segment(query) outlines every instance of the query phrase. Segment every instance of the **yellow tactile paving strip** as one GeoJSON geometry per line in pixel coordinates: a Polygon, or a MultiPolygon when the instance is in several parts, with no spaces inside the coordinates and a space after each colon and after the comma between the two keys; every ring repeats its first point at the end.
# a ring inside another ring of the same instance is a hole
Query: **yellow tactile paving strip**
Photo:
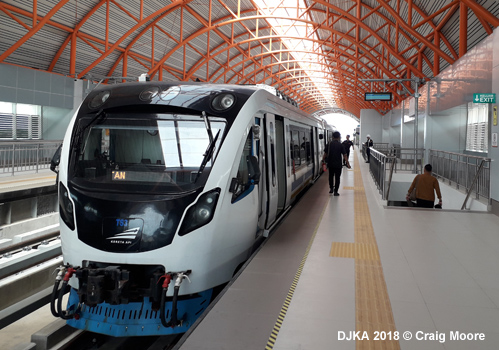
{"type": "Polygon", "coordinates": [[[349,187],[345,186],[344,189],[347,190],[364,190],[364,188],[362,187],[349,187]]]}
{"type": "Polygon", "coordinates": [[[379,260],[379,254],[376,246],[370,244],[354,243],[338,242],[333,242],[330,253],[330,257],[336,257],[353,258],[365,260],[379,260]]]}
{"type": "MultiPolygon", "coordinates": [[[[356,330],[361,338],[366,331],[368,337],[356,341],[356,350],[397,350],[401,348],[398,340],[375,340],[376,332],[393,335],[396,330],[392,311],[380,259],[364,188],[360,169],[357,165],[354,170],[354,188],[349,188],[354,190],[354,243],[333,242],[329,256],[336,257],[355,258],[356,318],[356,330]]],[[[356,153],[355,162],[359,164],[356,153]]]]}

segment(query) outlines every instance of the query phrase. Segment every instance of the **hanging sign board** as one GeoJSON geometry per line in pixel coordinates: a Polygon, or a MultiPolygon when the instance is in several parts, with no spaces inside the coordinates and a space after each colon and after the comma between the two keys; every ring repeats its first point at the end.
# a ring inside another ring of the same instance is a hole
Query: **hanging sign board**
{"type": "Polygon", "coordinates": [[[497,106],[494,106],[493,109],[493,125],[496,126],[498,125],[498,119],[497,110],[497,106]]]}
{"type": "Polygon", "coordinates": [[[496,103],[496,94],[494,93],[474,93],[473,96],[473,102],[476,103],[496,103]]]}
{"type": "Polygon", "coordinates": [[[492,147],[498,147],[498,133],[492,133],[492,147]]]}
{"type": "Polygon", "coordinates": [[[390,92],[366,92],[365,95],[365,101],[392,101],[392,93],[390,92]]]}

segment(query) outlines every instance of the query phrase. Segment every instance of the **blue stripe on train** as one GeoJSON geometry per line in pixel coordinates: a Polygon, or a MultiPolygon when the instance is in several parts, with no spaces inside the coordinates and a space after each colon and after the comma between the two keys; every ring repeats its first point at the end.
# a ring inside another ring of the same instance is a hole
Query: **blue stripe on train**
{"type": "MultiPolygon", "coordinates": [[[[144,302],[135,302],[127,304],[116,305],[112,305],[105,303],[100,304],[95,307],[89,307],[86,305],[82,305],[79,314],[79,319],[74,318],[67,321],[67,324],[75,328],[82,329],[94,332],[118,337],[125,336],[143,336],[176,334],[186,332],[189,328],[208,306],[212,295],[212,289],[195,294],[195,297],[187,299],[181,296],[177,303],[178,310],[177,315],[178,319],[183,321],[182,326],[171,328],[172,327],[165,328],[161,323],[159,311],[152,310],[152,304],[148,298],[144,298],[144,302]]],[[[71,289],[68,304],[68,311],[77,307],[79,298],[75,289],[71,289]]],[[[166,304],[166,320],[170,321],[172,302],[169,300],[166,304]]]]}

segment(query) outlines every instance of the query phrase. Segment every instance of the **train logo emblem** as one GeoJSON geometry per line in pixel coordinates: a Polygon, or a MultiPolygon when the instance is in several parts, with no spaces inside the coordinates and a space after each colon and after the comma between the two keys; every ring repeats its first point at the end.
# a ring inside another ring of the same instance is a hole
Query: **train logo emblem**
{"type": "Polygon", "coordinates": [[[131,228],[123,232],[107,238],[107,240],[110,240],[110,243],[117,244],[131,244],[133,240],[134,240],[138,237],[137,236],[140,231],[140,227],[135,227],[137,228],[131,228]]]}

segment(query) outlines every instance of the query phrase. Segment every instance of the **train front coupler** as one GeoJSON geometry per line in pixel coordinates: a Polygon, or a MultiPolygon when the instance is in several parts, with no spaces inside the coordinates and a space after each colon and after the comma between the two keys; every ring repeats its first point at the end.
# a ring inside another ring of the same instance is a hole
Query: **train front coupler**
{"type": "Polygon", "coordinates": [[[161,299],[160,310],[160,314],[161,322],[164,327],[173,327],[182,326],[183,320],[178,320],[177,315],[178,310],[177,308],[178,296],[180,287],[184,279],[186,279],[190,282],[188,275],[193,271],[189,270],[186,271],[174,272],[167,272],[164,276],[163,286],[162,284],[163,290],[161,299]],[[169,282],[175,278],[174,289],[172,304],[172,308],[170,321],[166,321],[165,307],[166,303],[166,295],[168,290],[169,282]]]}
{"type": "Polygon", "coordinates": [[[76,268],[68,264],[66,266],[62,265],[55,270],[58,271],[55,281],[53,290],[51,296],[50,306],[51,312],[54,317],[59,317],[63,319],[70,319],[74,317],[74,313],[72,313],[68,310],[62,310],[62,300],[64,295],[67,291],[69,281],[78,268],[76,268]],[[61,288],[58,287],[62,282],[61,288]]]}

